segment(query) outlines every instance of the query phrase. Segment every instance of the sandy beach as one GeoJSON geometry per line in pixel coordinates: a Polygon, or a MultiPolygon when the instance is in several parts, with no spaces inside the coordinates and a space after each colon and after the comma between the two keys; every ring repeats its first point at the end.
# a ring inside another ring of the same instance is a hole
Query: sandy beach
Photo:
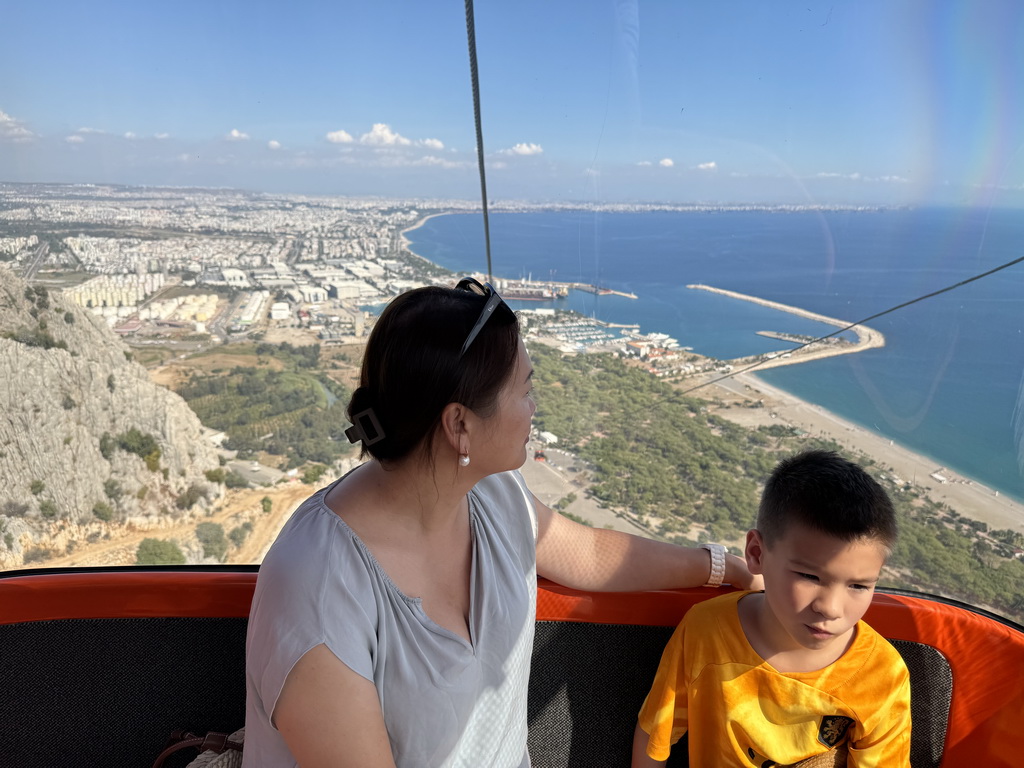
{"type": "MultiPolygon", "coordinates": [[[[911,483],[937,502],[944,502],[964,516],[986,522],[991,529],[1011,529],[1024,532],[1024,505],[998,494],[988,487],[958,475],[929,458],[843,419],[824,409],[766,384],[752,374],[740,374],[732,378],[715,382],[695,392],[696,396],[722,403],[711,408],[718,415],[748,428],[784,424],[799,429],[810,435],[834,439],[851,459],[858,460],[862,454],[871,458],[894,478],[911,483]],[[764,408],[751,408],[740,405],[745,401],[763,400],[764,408]],[[935,478],[935,474],[945,478],[945,482],[935,478]]],[[[571,493],[577,497],[567,509],[594,525],[644,535],[651,534],[627,519],[601,507],[585,493],[586,487],[570,469],[573,459],[571,454],[545,447],[549,460],[544,462],[527,461],[522,470],[532,491],[544,502],[551,505],[571,493]]]]}
{"type": "Polygon", "coordinates": [[[440,216],[447,215],[455,212],[449,210],[448,212],[436,213],[424,216],[408,227],[400,231],[399,235],[401,240],[402,246],[411,253],[422,259],[423,257],[415,253],[411,248],[411,242],[407,239],[406,234],[419,228],[426,224],[430,219],[440,216]]]}
{"type": "Polygon", "coordinates": [[[909,482],[923,490],[935,501],[944,502],[962,515],[985,522],[993,529],[1012,529],[1024,532],[1024,506],[977,482],[961,476],[928,457],[914,452],[897,443],[841,418],[819,406],[807,402],[765,383],[752,374],[744,373],[715,383],[695,392],[696,396],[711,399],[718,397],[730,406],[715,409],[717,414],[744,426],[753,427],[775,424],[787,424],[814,436],[833,438],[854,458],[859,454],[869,456],[901,481],[909,482]],[[736,405],[744,400],[763,400],[764,408],[746,408],[736,405]]]}

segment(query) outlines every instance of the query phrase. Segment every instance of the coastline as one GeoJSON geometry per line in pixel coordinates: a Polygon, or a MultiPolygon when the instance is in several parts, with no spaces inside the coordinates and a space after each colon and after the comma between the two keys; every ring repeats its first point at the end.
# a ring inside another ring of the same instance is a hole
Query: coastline
{"type": "MultiPolygon", "coordinates": [[[[936,501],[946,503],[963,516],[987,523],[991,529],[1012,529],[1024,533],[1024,504],[883,436],[842,418],[823,407],[765,383],[753,373],[741,372],[729,378],[715,381],[714,386],[720,393],[743,400],[759,394],[765,402],[765,408],[720,408],[718,414],[741,425],[754,427],[782,423],[809,433],[832,439],[854,455],[863,454],[901,480],[919,488],[936,501]],[[937,473],[946,479],[944,483],[932,476],[937,473]]],[[[757,367],[763,369],[798,364],[841,354],[849,354],[885,346],[886,340],[882,333],[867,326],[854,324],[799,308],[748,295],[695,283],[686,287],[717,293],[731,298],[748,301],[844,329],[848,327],[858,337],[856,342],[838,347],[811,345],[794,349],[790,357],[761,360],[757,367]]],[[[429,261],[412,250],[405,234],[420,227],[432,218],[459,212],[449,211],[427,215],[401,232],[404,247],[419,258],[429,261]]],[[[736,366],[753,363],[760,358],[739,358],[728,362],[736,366]]]]}
{"type": "Polygon", "coordinates": [[[840,417],[829,410],[765,383],[752,373],[739,373],[731,379],[719,380],[713,385],[726,402],[737,399],[763,399],[764,408],[721,407],[715,411],[718,415],[743,426],[752,427],[785,424],[813,435],[833,439],[854,457],[861,453],[870,458],[889,474],[920,489],[936,501],[945,503],[962,515],[988,524],[991,529],[1012,529],[1024,533],[1024,504],[994,490],[896,442],[840,417]],[[945,481],[935,478],[939,474],[945,481]]]}
{"type": "Polygon", "coordinates": [[[410,253],[424,261],[429,261],[411,249],[411,243],[405,235],[423,226],[431,219],[437,217],[457,213],[454,211],[444,211],[446,212],[434,213],[422,217],[410,226],[403,229],[398,233],[403,247],[410,253]]]}

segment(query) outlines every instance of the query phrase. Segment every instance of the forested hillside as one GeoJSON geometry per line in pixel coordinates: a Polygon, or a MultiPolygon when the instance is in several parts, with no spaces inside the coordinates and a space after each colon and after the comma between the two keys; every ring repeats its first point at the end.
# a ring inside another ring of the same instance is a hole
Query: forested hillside
{"type": "MultiPolygon", "coordinates": [[[[587,462],[592,473],[591,493],[610,508],[636,516],[665,538],[681,542],[736,539],[754,523],[761,486],[780,457],[815,447],[841,451],[838,445],[776,427],[748,430],[710,414],[704,400],[680,395],[673,387],[609,354],[564,356],[547,346],[536,343],[529,348],[535,369],[537,408],[534,426],[558,436],[561,445],[587,462]]],[[[865,456],[847,456],[866,467],[890,492],[899,515],[901,532],[885,585],[964,597],[1024,622],[1024,564],[1012,549],[1020,535],[1010,531],[987,531],[987,527],[929,498],[909,483],[895,486],[888,471],[865,456]]]]}
{"type": "Polygon", "coordinates": [[[348,390],[321,371],[319,345],[294,346],[259,343],[254,345],[235,345],[218,350],[218,354],[249,358],[255,355],[256,365],[238,365],[230,369],[202,373],[196,368],[178,390],[206,427],[227,432],[224,448],[238,451],[241,458],[248,458],[259,452],[286,457],[287,467],[298,467],[308,462],[329,465],[352,449],[344,436],[348,390]]]}

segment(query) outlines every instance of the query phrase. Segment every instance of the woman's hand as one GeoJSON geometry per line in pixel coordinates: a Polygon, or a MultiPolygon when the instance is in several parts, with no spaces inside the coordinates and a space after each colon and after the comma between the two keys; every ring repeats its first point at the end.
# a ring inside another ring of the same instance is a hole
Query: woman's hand
{"type": "Polygon", "coordinates": [[[757,591],[763,590],[764,586],[763,576],[756,574],[751,574],[747,567],[744,558],[726,553],[726,570],[723,583],[729,584],[739,589],[757,591]]]}

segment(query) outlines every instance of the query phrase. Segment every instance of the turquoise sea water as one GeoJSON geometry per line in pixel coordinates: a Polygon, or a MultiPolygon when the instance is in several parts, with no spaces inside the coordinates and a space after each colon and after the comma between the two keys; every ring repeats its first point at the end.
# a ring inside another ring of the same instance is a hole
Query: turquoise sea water
{"type": "MultiPolygon", "coordinates": [[[[686,288],[687,284],[702,283],[783,303],[852,322],[984,272],[1024,254],[1024,212],[1011,210],[918,209],[876,212],[768,212],[762,211],[613,213],[589,211],[492,214],[490,224],[494,276],[592,283],[637,294],[638,300],[578,292],[555,304],[612,322],[640,323],[643,332],[665,332],[701,353],[723,358],[782,349],[783,343],[756,335],[758,329],[822,335],[836,329],[753,304],[686,288]]],[[[887,337],[885,348],[757,373],[765,381],[935,459],[936,467],[944,466],[1018,499],[1024,499],[1024,453],[1018,411],[1024,407],[1024,268],[1024,263],[869,322],[887,337]]],[[[438,216],[408,234],[414,252],[453,271],[487,272],[481,215],[438,216]]]]}

